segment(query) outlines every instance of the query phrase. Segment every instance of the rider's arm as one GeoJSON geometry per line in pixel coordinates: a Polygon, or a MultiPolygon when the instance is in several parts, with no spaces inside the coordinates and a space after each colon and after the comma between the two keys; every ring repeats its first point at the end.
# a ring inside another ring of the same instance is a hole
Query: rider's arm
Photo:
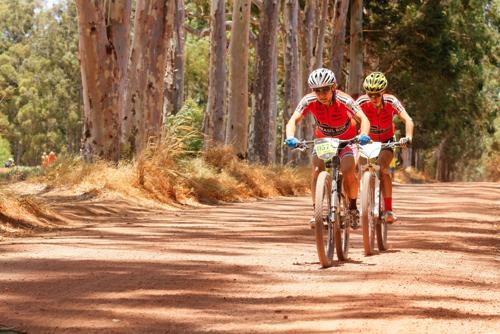
{"type": "Polygon", "coordinates": [[[360,124],[360,134],[363,134],[368,135],[370,130],[370,123],[368,119],[362,110],[359,109],[354,115],[355,120],[360,124]]]}
{"type": "Polygon", "coordinates": [[[303,114],[298,111],[295,111],[292,115],[286,126],[286,136],[287,138],[294,137],[295,135],[296,128],[296,124],[300,123],[300,122],[303,118],[303,114]]]}
{"type": "Polygon", "coordinates": [[[405,136],[411,140],[412,140],[413,134],[414,124],[412,119],[405,110],[402,110],[398,115],[398,116],[405,124],[405,136]]]}

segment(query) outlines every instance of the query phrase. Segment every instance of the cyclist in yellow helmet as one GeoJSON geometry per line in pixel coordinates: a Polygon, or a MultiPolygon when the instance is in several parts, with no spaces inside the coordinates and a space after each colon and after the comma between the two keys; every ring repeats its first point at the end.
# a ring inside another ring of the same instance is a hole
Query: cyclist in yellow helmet
{"type": "MultiPolygon", "coordinates": [[[[394,116],[399,117],[405,124],[405,136],[399,140],[400,144],[405,147],[411,144],[413,135],[414,123],[399,100],[393,95],[386,93],[388,82],[384,74],[380,72],[371,72],[365,79],[363,83],[363,87],[366,93],[358,98],[357,102],[360,107],[369,120],[370,124],[370,129],[369,136],[374,141],[385,143],[393,140],[395,127],[393,121],[394,116]]],[[[382,170],[381,177],[385,211],[384,215],[388,223],[393,223],[396,219],[392,207],[392,181],[389,174],[389,167],[394,155],[393,149],[383,149],[379,156],[379,164],[382,170]]]]}

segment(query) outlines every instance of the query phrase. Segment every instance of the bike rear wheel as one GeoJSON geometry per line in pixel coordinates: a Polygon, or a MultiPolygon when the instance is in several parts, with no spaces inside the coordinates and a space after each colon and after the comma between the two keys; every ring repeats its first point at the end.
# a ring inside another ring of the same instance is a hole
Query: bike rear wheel
{"type": "Polygon", "coordinates": [[[384,218],[381,216],[384,211],[383,202],[383,198],[382,193],[379,188],[376,195],[378,198],[379,208],[378,212],[379,216],[377,220],[376,229],[377,243],[379,251],[384,251],[389,249],[388,240],[388,225],[384,218]]]}
{"type": "Polygon", "coordinates": [[[337,205],[335,213],[334,232],[334,236],[337,253],[337,257],[340,261],[344,261],[348,260],[349,245],[350,227],[350,221],[346,220],[347,216],[342,216],[341,213],[346,213],[347,209],[347,203],[346,199],[344,195],[342,195],[341,188],[342,180],[343,179],[339,178],[337,188],[338,190],[336,196],[337,205]]]}
{"type": "Polygon", "coordinates": [[[374,254],[376,227],[376,219],[374,214],[375,202],[375,176],[368,171],[365,171],[362,176],[362,181],[361,216],[361,220],[363,239],[364,252],[366,256],[374,254]]]}
{"type": "Polygon", "coordinates": [[[334,244],[333,225],[330,218],[331,206],[331,196],[332,182],[330,174],[324,171],[322,171],[318,176],[316,186],[314,219],[315,217],[315,235],[317,252],[321,266],[324,268],[331,266],[332,264],[334,253],[334,244]]]}

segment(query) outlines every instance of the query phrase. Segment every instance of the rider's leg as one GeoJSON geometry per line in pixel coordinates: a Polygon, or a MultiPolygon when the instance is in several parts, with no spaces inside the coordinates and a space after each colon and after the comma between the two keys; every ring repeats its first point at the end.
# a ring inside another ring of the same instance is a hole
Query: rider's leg
{"type": "Polygon", "coordinates": [[[392,208],[392,180],[390,176],[390,163],[392,160],[394,155],[392,150],[381,150],[378,161],[381,171],[380,176],[382,189],[382,193],[384,198],[384,207],[386,212],[389,212],[388,222],[394,221],[394,217],[392,213],[393,209],[392,208]]]}
{"type": "Polygon", "coordinates": [[[325,166],[324,161],[320,159],[314,154],[313,153],[312,159],[312,163],[311,192],[313,205],[313,207],[315,203],[315,199],[316,185],[317,179],[320,172],[325,170],[325,166]]]}
{"type": "Polygon", "coordinates": [[[356,166],[354,157],[351,155],[347,155],[342,158],[340,163],[340,167],[343,177],[343,187],[351,203],[354,199],[354,204],[358,196],[359,183],[356,171],[356,166]]]}
{"type": "Polygon", "coordinates": [[[357,200],[359,184],[357,175],[356,171],[356,167],[355,160],[353,155],[348,155],[341,158],[340,168],[342,172],[343,178],[343,187],[346,194],[349,200],[349,211],[351,219],[351,226],[354,230],[359,227],[359,213],[356,202],[357,200]]]}
{"type": "MultiPolygon", "coordinates": [[[[314,154],[313,154],[312,158],[312,162],[311,191],[313,206],[313,213],[315,209],[315,200],[316,184],[318,176],[321,171],[325,170],[325,166],[324,161],[320,159],[314,154]]],[[[313,214],[313,216],[309,222],[311,228],[314,228],[315,224],[315,219],[313,214]]]]}

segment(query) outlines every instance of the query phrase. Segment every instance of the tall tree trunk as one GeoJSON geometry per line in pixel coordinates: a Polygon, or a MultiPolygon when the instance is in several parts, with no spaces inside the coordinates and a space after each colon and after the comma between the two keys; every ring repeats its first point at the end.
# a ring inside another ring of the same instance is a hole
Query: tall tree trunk
{"type": "Polygon", "coordinates": [[[86,159],[91,159],[93,155],[117,162],[120,157],[121,116],[124,108],[127,80],[126,72],[128,63],[131,4],[130,0],[106,3],[99,1],[77,0],[76,3],[78,12],[79,30],[79,53],[81,64],[84,110],[84,135],[82,139],[82,153],[86,159]]]}
{"type": "Polygon", "coordinates": [[[323,60],[324,38],[327,24],[326,24],[328,16],[328,0],[321,0],[321,16],[318,22],[323,22],[319,26],[318,35],[316,41],[315,53],[314,58],[314,63],[313,68],[318,68],[323,67],[323,60]]]}
{"type": "Polygon", "coordinates": [[[164,111],[163,120],[165,121],[169,114],[176,115],[182,107],[184,98],[184,58],[185,36],[185,30],[184,25],[185,15],[184,0],[175,0],[175,8],[173,34],[173,46],[167,60],[167,67],[165,75],[164,104],[164,111]]]}
{"type": "Polygon", "coordinates": [[[348,93],[356,99],[361,93],[361,87],[363,76],[363,38],[362,34],[363,20],[363,0],[351,0],[351,19],[350,34],[351,38],[350,47],[350,60],[349,83],[348,93]]]}
{"type": "Polygon", "coordinates": [[[251,145],[250,158],[254,161],[258,161],[262,163],[273,163],[275,159],[276,123],[276,75],[275,77],[277,62],[277,35],[279,8],[279,0],[266,0],[261,11],[260,26],[258,40],[258,53],[256,56],[256,68],[254,88],[255,100],[255,109],[254,114],[252,146],[251,145]]]}
{"type": "Polygon", "coordinates": [[[247,158],[248,138],[248,61],[249,57],[248,50],[251,0],[235,0],[233,8],[231,36],[230,46],[229,91],[229,102],[226,135],[226,144],[232,145],[238,157],[243,158],[247,158]]]}
{"type": "MultiPolygon", "coordinates": [[[[283,117],[284,121],[283,128],[283,133],[285,130],[285,125],[293,114],[294,110],[300,99],[300,92],[299,69],[300,62],[298,48],[298,25],[299,5],[298,0],[285,0],[285,36],[284,51],[285,83],[284,113],[283,117]]],[[[292,153],[289,149],[285,162],[292,160],[292,153]]],[[[281,153],[284,161],[285,159],[285,154],[281,153]]]]}
{"type": "Polygon", "coordinates": [[[164,94],[164,78],[166,67],[167,56],[172,46],[174,11],[175,0],[137,0],[134,28],[134,37],[129,70],[129,87],[127,99],[127,107],[124,119],[125,128],[124,134],[128,152],[139,154],[146,146],[149,141],[159,139],[161,135],[164,94]]]}
{"type": "Polygon", "coordinates": [[[335,73],[338,84],[339,87],[343,88],[343,64],[345,49],[345,44],[346,22],[349,5],[349,0],[335,0],[333,23],[332,42],[330,50],[330,66],[331,70],[335,73]]]}
{"type": "MultiPolygon", "coordinates": [[[[316,11],[317,13],[317,0],[307,0],[305,5],[303,25],[302,44],[302,89],[304,94],[310,91],[310,89],[307,82],[309,74],[314,70],[314,57],[315,55],[314,50],[316,43],[315,32],[317,28],[316,11]]],[[[312,115],[308,114],[303,121],[301,129],[303,138],[309,140],[313,138],[314,126],[312,115]]],[[[301,155],[301,163],[306,164],[310,163],[310,154],[305,153],[301,155]]]]}
{"type": "Polygon", "coordinates": [[[301,58],[303,71],[302,72],[302,82],[303,92],[309,92],[310,90],[307,81],[309,75],[313,70],[313,64],[315,41],[314,34],[316,23],[316,6],[317,0],[307,0],[306,5],[304,11],[302,29],[302,36],[301,43],[302,49],[301,58]]]}
{"type": "Polygon", "coordinates": [[[446,177],[446,170],[447,166],[446,155],[446,151],[447,137],[446,137],[442,139],[435,152],[436,156],[436,173],[435,177],[437,180],[442,182],[447,180],[446,177]]]}
{"type": "Polygon", "coordinates": [[[212,0],[211,9],[211,27],[210,38],[211,42],[209,76],[209,87],[207,107],[204,118],[205,147],[209,147],[215,143],[224,143],[225,139],[225,110],[224,106],[225,98],[225,50],[226,46],[225,25],[225,0],[212,0]]]}

